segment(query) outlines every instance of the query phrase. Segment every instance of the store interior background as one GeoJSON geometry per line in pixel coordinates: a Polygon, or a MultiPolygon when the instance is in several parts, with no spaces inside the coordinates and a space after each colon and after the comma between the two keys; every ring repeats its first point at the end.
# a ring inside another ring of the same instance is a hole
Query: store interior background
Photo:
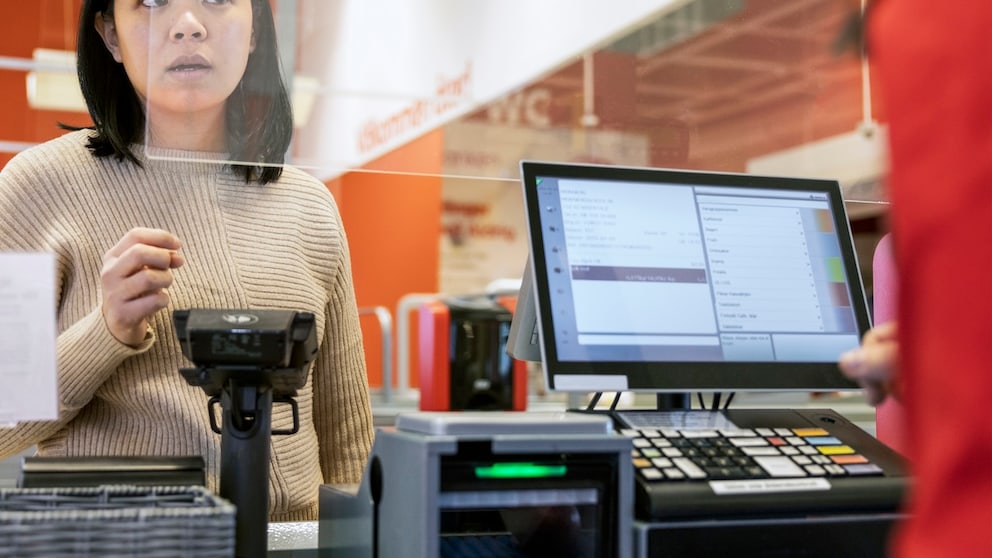
{"type": "MultiPolygon", "coordinates": [[[[572,25],[595,26],[594,14],[610,8],[616,0],[540,0],[541,10],[517,0],[378,0],[363,8],[361,0],[272,0],[284,59],[301,119],[290,158],[325,182],[339,204],[350,244],[354,276],[377,415],[416,406],[416,301],[434,296],[481,293],[494,284],[514,284],[523,270],[527,249],[517,164],[520,158],[838,178],[844,187],[866,290],[872,295],[872,251],[885,230],[884,160],[884,109],[872,94],[870,70],[851,46],[840,52],[837,44],[858,0],[630,0],[644,17],[582,35],[582,40],[553,45],[557,58],[522,82],[506,83],[486,65],[459,52],[465,42],[499,45],[543,45],[538,35],[513,28],[555,30],[572,25]],[[380,18],[384,35],[364,37],[393,51],[397,63],[416,72],[428,84],[423,92],[408,90],[375,61],[362,45],[341,44],[354,23],[380,18]],[[406,40],[415,45],[419,28],[446,47],[447,59],[407,60],[406,40]],[[370,114],[356,129],[336,125],[334,103],[347,107],[357,103],[370,114]],[[343,61],[363,79],[350,84],[347,74],[323,81],[320,68],[343,61]],[[384,399],[384,370],[393,387],[384,399]],[[348,144],[347,156],[332,147],[348,144]],[[430,106],[429,118],[416,112],[430,106]]],[[[46,50],[72,52],[81,0],[38,0],[21,4],[0,23],[0,151],[0,165],[26,147],[62,134],[56,123],[89,126],[89,116],[73,106],[71,58],[39,58],[46,50]]],[[[870,429],[873,416],[856,393],[822,402],[851,409],[870,429]]],[[[535,374],[531,400],[536,405],[562,403],[560,394],[542,394],[535,374]]]]}

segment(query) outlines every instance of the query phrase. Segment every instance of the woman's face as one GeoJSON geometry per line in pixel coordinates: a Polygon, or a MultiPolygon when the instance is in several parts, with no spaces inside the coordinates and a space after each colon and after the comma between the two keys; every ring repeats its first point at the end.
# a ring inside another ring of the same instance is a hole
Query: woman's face
{"type": "Polygon", "coordinates": [[[243,76],[249,55],[254,48],[251,0],[111,0],[113,4],[113,18],[98,14],[95,25],[114,58],[123,64],[130,81],[146,107],[149,118],[173,114],[191,115],[205,111],[223,110],[224,104],[243,76]]]}

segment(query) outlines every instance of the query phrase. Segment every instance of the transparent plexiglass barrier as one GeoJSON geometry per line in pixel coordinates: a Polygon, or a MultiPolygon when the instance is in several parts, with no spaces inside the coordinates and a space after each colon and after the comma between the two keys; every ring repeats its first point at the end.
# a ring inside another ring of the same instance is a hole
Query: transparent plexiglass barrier
{"type": "MultiPolygon", "coordinates": [[[[148,156],[196,158],[252,167],[291,163],[327,183],[338,198],[351,244],[358,303],[369,317],[386,305],[402,330],[404,304],[423,293],[476,293],[493,288],[512,291],[522,272],[528,251],[518,166],[522,159],[835,178],[841,182],[852,220],[884,214],[885,124],[871,90],[870,67],[859,54],[850,24],[860,2],[827,0],[156,0],[146,0],[152,42],[148,49],[148,156]],[[164,113],[166,124],[183,117],[196,136],[215,140],[205,145],[159,145],[156,118],[164,113]]],[[[400,341],[398,345],[399,389],[418,383],[400,341]]],[[[366,353],[376,355],[380,341],[366,336],[366,353]]],[[[373,387],[381,382],[374,357],[369,367],[373,387]]]]}
{"type": "MultiPolygon", "coordinates": [[[[155,150],[155,101],[169,110],[198,110],[227,95],[228,161],[252,165],[290,163],[328,181],[349,172],[373,172],[516,181],[521,158],[837,178],[844,184],[847,199],[865,206],[860,212],[883,200],[884,128],[873,115],[868,66],[862,62],[846,29],[857,3],[832,0],[540,0],[296,0],[174,1],[165,3],[148,0],[153,42],[149,47],[149,154],[156,157],[189,156],[155,150]],[[425,137],[436,143],[435,158],[403,156],[425,137]]],[[[201,126],[208,118],[190,118],[201,126]]]]}

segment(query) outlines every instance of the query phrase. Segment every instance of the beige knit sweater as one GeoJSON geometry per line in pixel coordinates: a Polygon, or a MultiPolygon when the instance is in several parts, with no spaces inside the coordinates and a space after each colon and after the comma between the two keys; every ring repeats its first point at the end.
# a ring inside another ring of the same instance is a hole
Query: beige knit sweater
{"type": "MultiPolygon", "coordinates": [[[[315,313],[320,349],[306,386],[298,394],[301,428],[296,435],[273,437],[270,464],[270,516],[273,521],[315,520],[319,484],[359,482],[371,446],[373,430],[362,343],[346,239],[335,202],[323,184],[303,172],[287,167],[278,183],[248,184],[224,165],[206,161],[212,154],[164,151],[150,158],[135,148],[143,167],[111,157],[95,158],[85,146],[89,131],[78,131],[20,153],[0,172],[0,251],[50,251],[57,256],[57,347],[60,420],[23,424],[0,431],[0,458],[37,445],[40,455],[203,455],[208,467],[209,487],[216,491],[220,460],[220,436],[210,431],[205,392],[186,383],[177,370],[191,365],[182,355],[171,318],[173,310],[189,308],[282,308],[315,313]],[[186,265],[174,271],[170,306],[151,319],[153,335],[136,350],[120,343],[109,333],[101,314],[100,270],[103,256],[131,227],[163,228],[181,238],[186,265]]],[[[287,428],[292,419],[286,405],[274,406],[273,428],[287,428]]]]}

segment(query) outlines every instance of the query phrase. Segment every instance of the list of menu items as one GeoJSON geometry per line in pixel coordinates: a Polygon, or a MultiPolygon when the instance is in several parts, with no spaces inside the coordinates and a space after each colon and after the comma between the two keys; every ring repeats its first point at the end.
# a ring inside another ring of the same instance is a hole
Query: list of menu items
{"type": "Polygon", "coordinates": [[[54,420],[58,413],[56,365],[55,284],[55,259],[52,253],[0,253],[0,386],[0,425],[10,425],[23,421],[54,420]]]}
{"type": "Polygon", "coordinates": [[[824,332],[823,312],[817,292],[810,254],[800,209],[784,205],[776,206],[773,201],[765,201],[768,205],[700,203],[703,231],[708,247],[709,264],[721,331],[759,332],[763,331],[824,332]]]}

